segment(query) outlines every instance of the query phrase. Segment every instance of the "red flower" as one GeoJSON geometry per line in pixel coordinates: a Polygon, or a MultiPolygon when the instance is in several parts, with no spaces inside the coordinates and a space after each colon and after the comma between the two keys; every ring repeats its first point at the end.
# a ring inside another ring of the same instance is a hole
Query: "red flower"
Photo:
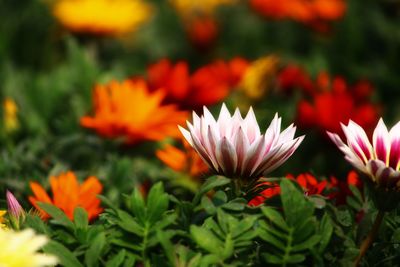
{"type": "Polygon", "coordinates": [[[167,59],[162,60],[152,65],[148,69],[148,80],[152,90],[157,90],[161,88],[166,91],[166,103],[177,103],[181,108],[188,109],[196,109],[200,108],[204,105],[213,105],[225,99],[240,80],[247,66],[247,61],[237,58],[227,62],[220,60],[200,68],[190,75],[187,63],[183,61],[173,64],[167,59]]]}
{"type": "Polygon", "coordinates": [[[302,90],[307,94],[312,94],[314,90],[314,85],[310,77],[303,69],[298,66],[294,65],[289,65],[283,69],[279,74],[277,78],[277,82],[279,87],[285,92],[291,93],[294,89],[298,89],[302,90]]]}
{"type": "Polygon", "coordinates": [[[329,198],[335,200],[335,204],[339,206],[341,205],[345,205],[348,201],[346,200],[348,196],[352,196],[353,194],[350,189],[350,185],[357,187],[362,193],[363,186],[363,182],[359,177],[356,171],[350,171],[348,174],[346,181],[341,181],[334,177],[331,177],[330,179],[332,187],[334,190],[329,196],[329,198]]]}
{"type": "Polygon", "coordinates": [[[208,17],[200,17],[191,20],[188,24],[186,30],[188,34],[188,37],[194,46],[201,50],[206,50],[215,43],[218,35],[218,26],[214,18],[208,17]]]}
{"type": "MultiPolygon", "coordinates": [[[[308,173],[298,175],[297,178],[290,174],[287,175],[287,178],[292,180],[298,183],[302,187],[304,194],[309,195],[322,195],[325,189],[330,188],[330,184],[327,180],[319,181],[313,176],[308,173]]],[[[248,206],[257,206],[263,203],[268,199],[280,194],[280,187],[278,184],[270,183],[263,183],[265,185],[271,186],[260,193],[260,195],[256,197],[249,201],[248,206]]]]}
{"type": "Polygon", "coordinates": [[[345,80],[341,77],[335,77],[332,81],[327,73],[320,73],[315,83],[314,89],[309,98],[304,98],[298,103],[297,112],[297,122],[300,128],[316,128],[325,134],[325,131],[337,132],[341,132],[341,128],[340,123],[346,123],[351,119],[365,129],[373,129],[378,121],[379,115],[379,106],[372,104],[369,98],[372,88],[367,82],[360,82],[353,87],[349,87],[345,80]]]}

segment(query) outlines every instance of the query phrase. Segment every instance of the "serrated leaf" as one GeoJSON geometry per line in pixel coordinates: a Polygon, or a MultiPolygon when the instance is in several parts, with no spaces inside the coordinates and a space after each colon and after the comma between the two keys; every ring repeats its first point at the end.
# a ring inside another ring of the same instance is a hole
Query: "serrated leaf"
{"type": "Polygon", "coordinates": [[[205,228],[194,225],[193,224],[190,228],[190,232],[193,239],[197,244],[200,247],[212,254],[220,255],[223,251],[223,244],[212,232],[205,228]]]}
{"type": "Polygon", "coordinates": [[[318,251],[320,254],[324,252],[326,250],[325,249],[329,243],[333,232],[333,227],[332,222],[328,215],[325,213],[321,220],[319,230],[319,234],[321,237],[318,248],[318,251]]]}
{"type": "Polygon", "coordinates": [[[295,252],[299,252],[299,251],[312,249],[320,240],[321,238],[322,237],[318,235],[314,235],[310,237],[310,238],[303,242],[299,244],[297,244],[291,247],[291,251],[295,252]]]}
{"type": "Polygon", "coordinates": [[[105,266],[110,267],[120,267],[123,262],[125,258],[126,254],[126,250],[124,249],[121,250],[117,253],[119,254],[117,254],[111,258],[106,262],[105,266]]]}
{"type": "Polygon", "coordinates": [[[130,215],[126,212],[121,210],[118,210],[118,216],[120,220],[117,222],[120,227],[126,231],[133,233],[139,236],[143,236],[143,227],[136,222],[135,218],[130,215]]]}
{"type": "Polygon", "coordinates": [[[288,231],[289,229],[289,228],[282,216],[277,210],[271,207],[262,207],[261,209],[263,214],[272,222],[278,227],[285,231],[288,231]]]}
{"type": "Polygon", "coordinates": [[[53,218],[52,222],[56,224],[64,226],[72,230],[73,230],[75,226],[74,224],[67,216],[62,210],[55,206],[54,205],[42,202],[38,202],[38,206],[51,216],[53,218]]]}
{"type": "Polygon", "coordinates": [[[247,205],[247,201],[243,198],[237,198],[229,202],[222,205],[223,208],[227,210],[236,211],[241,211],[245,209],[247,205]]]}
{"type": "Polygon", "coordinates": [[[261,230],[259,231],[259,235],[261,238],[262,239],[268,243],[269,243],[283,251],[287,250],[286,249],[286,244],[271,233],[274,231],[270,229],[266,230],[261,230]]]}
{"type": "Polygon", "coordinates": [[[201,187],[198,192],[195,196],[193,200],[194,205],[195,204],[199,203],[200,200],[203,195],[208,192],[214,188],[222,186],[227,184],[230,183],[230,179],[220,176],[214,176],[209,178],[208,178],[204,184],[201,187]]]}
{"type": "Polygon", "coordinates": [[[235,225],[231,228],[232,237],[235,239],[239,236],[243,234],[252,228],[254,224],[258,217],[256,216],[249,216],[239,221],[239,223],[235,225]]]}
{"type": "Polygon", "coordinates": [[[210,200],[208,196],[203,196],[201,200],[201,205],[202,207],[207,213],[212,215],[213,214],[216,212],[216,208],[212,201],[210,200]]]}
{"type": "Polygon", "coordinates": [[[46,253],[56,255],[60,264],[66,267],[83,267],[76,257],[74,256],[72,252],[67,249],[66,247],[59,243],[55,241],[51,241],[43,247],[43,251],[46,253]]]}
{"type": "Polygon", "coordinates": [[[106,238],[104,232],[100,232],[94,239],[91,243],[88,249],[85,254],[85,262],[86,266],[91,267],[95,267],[99,266],[100,259],[101,257],[101,253],[106,243],[106,238]]]}
{"type": "Polygon", "coordinates": [[[146,210],[144,201],[143,197],[138,188],[135,188],[132,193],[130,199],[131,208],[133,213],[138,219],[141,224],[144,225],[146,221],[146,210]]]}
{"type": "Polygon", "coordinates": [[[297,188],[295,186],[291,180],[287,179],[283,179],[280,184],[281,190],[281,198],[285,216],[288,226],[296,226],[301,223],[312,215],[314,210],[314,205],[310,202],[306,200],[302,192],[297,188]]]}
{"type": "Polygon", "coordinates": [[[152,224],[160,220],[164,213],[167,209],[168,208],[169,202],[168,194],[164,193],[163,184],[159,182],[151,188],[147,198],[147,217],[146,219],[148,223],[152,224]]]}

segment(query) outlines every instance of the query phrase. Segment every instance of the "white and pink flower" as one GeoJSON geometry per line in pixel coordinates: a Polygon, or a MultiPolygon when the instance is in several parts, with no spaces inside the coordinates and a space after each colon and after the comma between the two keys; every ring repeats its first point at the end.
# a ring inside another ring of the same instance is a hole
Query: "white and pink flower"
{"type": "Polygon", "coordinates": [[[270,125],[263,136],[262,135],[253,111],[251,107],[244,120],[237,108],[232,117],[231,114],[223,103],[217,122],[205,106],[202,117],[193,112],[193,124],[187,122],[188,130],[179,127],[184,137],[199,154],[204,161],[218,174],[233,178],[254,179],[266,174],[278,167],[288,159],[298,147],[305,136],[294,138],[296,128],[292,124],[288,128],[281,132],[281,118],[276,114],[270,125]]]}
{"type": "Polygon", "coordinates": [[[369,140],[364,130],[357,124],[350,120],[347,126],[342,124],[342,128],[347,140],[347,146],[337,134],[327,132],[329,136],[338,147],[345,155],[345,159],[347,160],[356,168],[370,176],[373,182],[377,183],[380,187],[391,188],[400,188],[400,121],[388,131],[386,126],[382,119],[380,119],[373,133],[372,144],[369,140]]]}

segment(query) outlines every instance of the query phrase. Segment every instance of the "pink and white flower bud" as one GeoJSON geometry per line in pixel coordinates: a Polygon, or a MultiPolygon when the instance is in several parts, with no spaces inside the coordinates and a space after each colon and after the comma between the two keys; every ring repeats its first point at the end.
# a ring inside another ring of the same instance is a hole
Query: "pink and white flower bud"
{"type": "Polygon", "coordinates": [[[242,118],[240,112],[237,108],[232,117],[224,103],[223,104],[217,121],[205,106],[202,117],[193,112],[193,124],[187,122],[188,130],[179,127],[184,137],[194,149],[198,152],[201,157],[215,173],[223,175],[231,178],[254,179],[267,174],[285,162],[294,152],[303,140],[304,136],[294,138],[296,128],[293,124],[281,132],[281,118],[276,114],[265,134],[261,134],[255,115],[251,107],[245,118],[242,118]]]}
{"type": "Polygon", "coordinates": [[[11,192],[7,190],[6,195],[8,210],[8,211],[14,218],[18,218],[25,213],[22,207],[19,203],[17,199],[15,197],[11,192]]]}
{"type": "Polygon", "coordinates": [[[354,167],[368,175],[374,183],[383,188],[400,188],[400,121],[388,131],[387,128],[381,117],[373,133],[372,144],[369,140],[364,130],[357,124],[350,120],[347,126],[341,125],[347,140],[346,145],[337,134],[327,132],[329,136],[332,140],[345,155],[345,159],[351,163],[354,167]]]}

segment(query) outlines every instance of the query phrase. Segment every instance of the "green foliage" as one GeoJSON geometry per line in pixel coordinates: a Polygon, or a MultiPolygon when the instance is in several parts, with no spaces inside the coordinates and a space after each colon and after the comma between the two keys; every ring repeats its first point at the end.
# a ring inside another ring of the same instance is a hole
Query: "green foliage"
{"type": "MultiPolygon", "coordinates": [[[[316,245],[320,242],[322,237],[318,232],[318,223],[314,214],[314,205],[304,197],[300,191],[296,188],[292,182],[287,179],[283,179],[281,183],[281,192],[282,205],[284,217],[278,211],[271,207],[263,207],[262,211],[267,221],[260,221],[259,236],[269,244],[262,256],[267,263],[284,265],[293,264],[297,264],[305,261],[306,257],[316,245]]],[[[324,246],[329,240],[329,235],[324,237],[324,246]]]]}

